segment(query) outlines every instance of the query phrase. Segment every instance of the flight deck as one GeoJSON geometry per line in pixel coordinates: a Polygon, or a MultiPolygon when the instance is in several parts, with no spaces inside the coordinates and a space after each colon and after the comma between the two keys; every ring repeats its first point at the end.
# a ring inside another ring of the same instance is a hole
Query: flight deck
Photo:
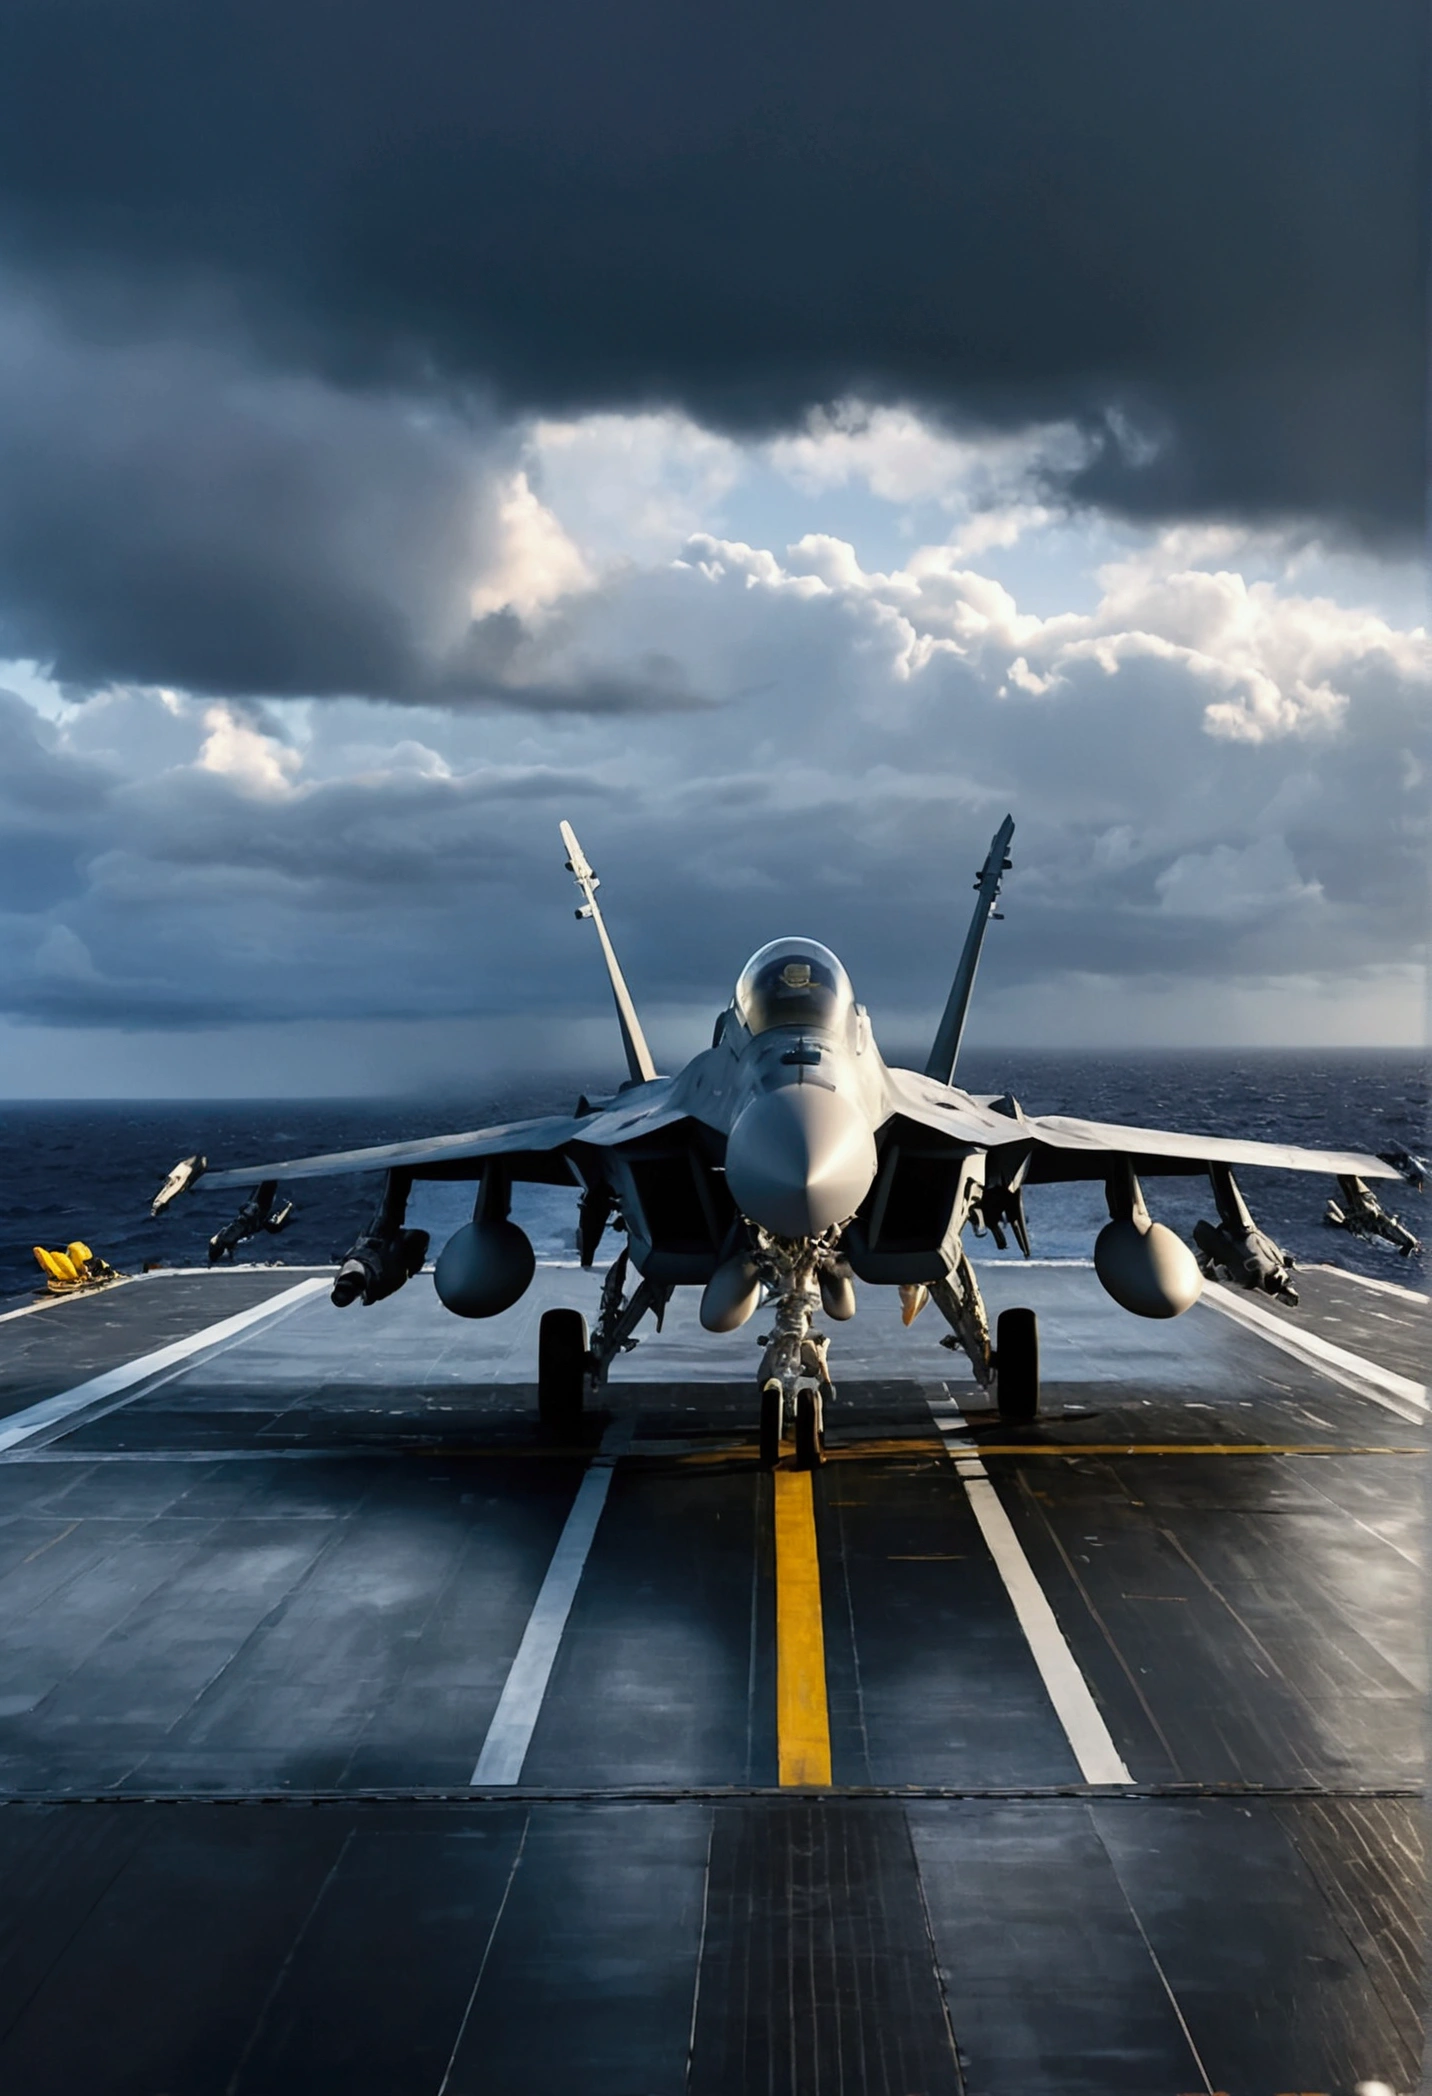
{"type": "Polygon", "coordinates": [[[0,2089],[23,2096],[867,2096],[1352,2096],[1360,2084],[1418,2087],[1423,2014],[1424,1296],[1326,1268],[1300,1269],[1300,1310],[1215,1288],[1183,1318],[1151,1325],[1114,1307],[1086,1264],[986,1262],[978,1271],[991,1312],[1025,1303],[1039,1313],[1044,1396],[1033,1427],[1002,1424],[930,1312],[903,1329],[894,1290],[865,1289],[835,1348],[824,1465],[759,1467],[753,1332],[702,1333],[689,1289],[619,1362],[578,1438],[543,1439],[533,1389],[538,1315],[559,1303],[595,1313],[601,1275],[547,1263],[518,1307],[484,1325],[444,1315],[425,1278],[371,1309],[330,1306],[331,1267],[156,1273],[0,1321],[0,2089]]]}

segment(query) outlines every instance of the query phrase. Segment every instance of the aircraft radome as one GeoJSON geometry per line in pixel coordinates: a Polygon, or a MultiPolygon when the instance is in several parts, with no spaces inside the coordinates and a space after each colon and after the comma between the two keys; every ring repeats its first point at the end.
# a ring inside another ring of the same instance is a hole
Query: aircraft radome
{"type": "Polygon", "coordinates": [[[1008,1422],[1029,1422],[1038,1407],[1038,1336],[1032,1309],[1005,1309],[993,1339],[963,1236],[966,1226],[1029,1251],[1024,1189],[1053,1181],[1103,1180],[1110,1214],[1093,1247],[1098,1279],[1122,1307],[1143,1317],[1174,1318],[1199,1298],[1205,1274],[1296,1304],[1289,1257],[1256,1227],[1234,1177],[1234,1166],[1255,1165],[1324,1172],[1360,1184],[1399,1176],[1381,1157],[1026,1114],[1013,1096],[974,1096],[952,1083],[982,943],[1006,871],[1014,821],[1006,817],[977,876],[978,902],[924,1070],[887,1067],[842,963],[822,944],[804,937],[777,938],[750,957],[707,1048],[673,1076],[658,1075],[596,900],[597,878],[565,821],[561,837],[608,968],[630,1077],[613,1099],[579,1100],[575,1111],[434,1138],[210,1172],[196,1155],[173,1169],[152,1205],[155,1214],[194,1183],[261,1190],[214,1240],[219,1256],[252,1229],[274,1228],[278,1181],[385,1168],[385,1191],[370,1226],[339,1267],[333,1303],[376,1303],[422,1269],[429,1238],[404,1224],[414,1179],[475,1180],[474,1213],[438,1254],[435,1290],[452,1313],[491,1318],[516,1304],[534,1278],[534,1248],[509,1213],[514,1180],[572,1187],[582,1265],[591,1266],[608,1227],[626,1239],[607,1273],[593,1331],[576,1309],[548,1309],[538,1327],[538,1393],[543,1426],[565,1438],[644,1315],[661,1312],[676,1286],[701,1287],[701,1323],[715,1333],[742,1327],[761,1305],[767,1332],[757,1376],[762,1460],[773,1465],[791,1428],[799,1464],[820,1461],[824,1405],[832,1394],[828,1335],[815,1319],[847,1320],[857,1307],[853,1282],[899,1290],[906,1324],[932,1303],[1008,1422]],[[1150,1177],[1207,1173],[1220,1220],[1196,1226],[1197,1255],[1148,1213],[1141,1181],[1150,1177]]]}

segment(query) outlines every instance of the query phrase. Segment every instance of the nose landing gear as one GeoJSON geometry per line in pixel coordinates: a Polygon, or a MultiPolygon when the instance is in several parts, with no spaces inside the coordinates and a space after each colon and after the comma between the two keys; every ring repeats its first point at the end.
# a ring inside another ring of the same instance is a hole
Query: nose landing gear
{"type": "Polygon", "coordinates": [[[774,1329],[762,1339],[765,1350],[757,1380],[761,1394],[760,1461],[768,1470],[778,1464],[787,1425],[793,1426],[797,1467],[816,1468],[824,1459],[824,1402],[834,1397],[827,1361],[829,1335],[811,1329],[811,1319],[821,1303],[820,1278],[825,1248],[820,1241],[789,1244],[768,1240],[761,1248],[776,1287],[774,1329]]]}
{"type": "Polygon", "coordinates": [[[781,1386],[773,1377],[761,1393],[760,1460],[762,1468],[774,1469],[780,1462],[788,1415],[793,1410],[795,1462],[797,1469],[815,1469],[824,1461],[824,1402],[827,1395],[834,1396],[833,1386],[828,1383],[816,1386],[804,1381],[798,1388],[791,1407],[781,1386]]]}

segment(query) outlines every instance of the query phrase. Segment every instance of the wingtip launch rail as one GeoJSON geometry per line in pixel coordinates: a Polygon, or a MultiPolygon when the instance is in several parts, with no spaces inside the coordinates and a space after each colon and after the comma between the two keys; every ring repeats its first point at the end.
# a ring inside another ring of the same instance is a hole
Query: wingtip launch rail
{"type": "Polygon", "coordinates": [[[1003,875],[1012,865],[1008,853],[1015,827],[1013,815],[1007,815],[991,842],[989,851],[975,882],[978,898],[945,1008],[924,1072],[945,1085],[951,1082],[963,1034],[985,933],[1000,891],[1003,875]]]}
{"type": "Polygon", "coordinates": [[[589,918],[595,925],[609,975],[631,1082],[638,1083],[653,1080],[658,1074],[596,899],[598,877],[586,859],[570,823],[562,819],[559,828],[568,855],[566,863],[584,897],[583,906],[576,911],[577,918],[589,918]]]}

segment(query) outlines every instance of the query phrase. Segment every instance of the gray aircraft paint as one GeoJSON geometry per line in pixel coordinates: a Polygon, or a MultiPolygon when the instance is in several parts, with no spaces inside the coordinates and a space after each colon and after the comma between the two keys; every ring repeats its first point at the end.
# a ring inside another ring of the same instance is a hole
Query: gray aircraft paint
{"type": "MultiPolygon", "coordinates": [[[[960,1242],[967,1223],[1011,1228],[1023,1247],[1023,1187],[1077,1178],[1105,1181],[1119,1257],[1102,1260],[1117,1299],[1145,1316],[1176,1316],[1198,1293],[1144,1207],[1140,1178],[1254,1164],[1376,1182],[1400,1176],[1392,1165],[1366,1155],[1023,1113],[1013,1097],[976,1097],[950,1081],[985,935],[1007,865],[1014,820],[1006,817],[976,878],[977,904],[925,1072],[887,1066],[839,959],[808,938],[776,939],[751,958],[707,1048],[672,1076],[658,1076],[595,897],[597,878],[568,823],[561,826],[569,863],[602,944],[631,1078],[616,1097],[578,1110],[423,1140],[204,1172],[175,1169],[160,1198],[198,1182],[217,1189],[351,1171],[389,1171],[381,1229],[389,1229],[413,1178],[478,1180],[477,1229],[503,1227],[513,1180],[569,1185],[582,1197],[584,1264],[590,1264],[609,1216],[618,1213],[627,1233],[616,1292],[599,1328],[597,1374],[643,1313],[660,1310],[674,1285],[714,1286],[707,1308],[718,1329],[749,1314],[751,1261],[774,1303],[804,1302],[775,1381],[826,1388],[825,1337],[810,1330],[812,1312],[849,1303],[849,1277],[904,1288],[909,1316],[934,1299],[983,1381],[992,1380],[995,1359],[975,1279],[960,1242]],[[621,1295],[628,1260],[642,1281],[630,1299],[621,1295]]],[[[1291,1299],[1285,1257],[1255,1230],[1243,1285],[1291,1299]]],[[[377,1296],[407,1279],[397,1262],[374,1282],[377,1296]]],[[[466,1267],[481,1265],[481,1241],[466,1244],[466,1267]]],[[[468,1274],[462,1300],[481,1301],[483,1292],[468,1274]]]]}

